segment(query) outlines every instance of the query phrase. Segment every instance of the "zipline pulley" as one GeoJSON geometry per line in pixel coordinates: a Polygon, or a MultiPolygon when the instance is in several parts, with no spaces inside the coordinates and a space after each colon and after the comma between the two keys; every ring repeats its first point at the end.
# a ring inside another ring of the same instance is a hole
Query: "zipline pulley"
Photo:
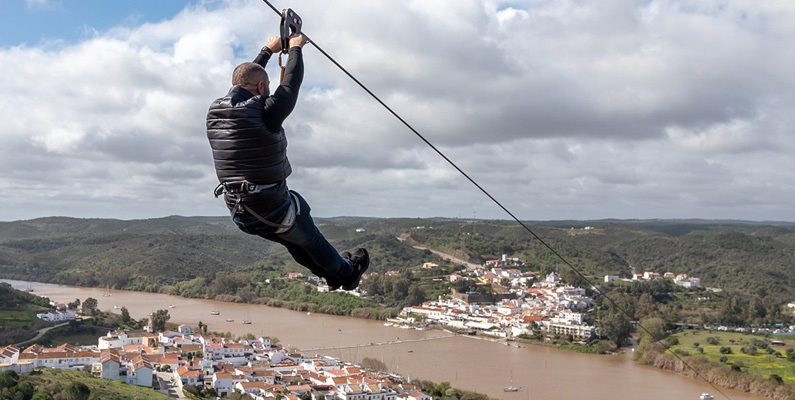
{"type": "Polygon", "coordinates": [[[280,83],[283,81],[285,66],[282,65],[282,55],[287,53],[289,49],[289,40],[292,35],[301,33],[302,19],[292,9],[289,8],[282,10],[280,28],[281,50],[279,56],[279,65],[281,69],[280,83]]]}

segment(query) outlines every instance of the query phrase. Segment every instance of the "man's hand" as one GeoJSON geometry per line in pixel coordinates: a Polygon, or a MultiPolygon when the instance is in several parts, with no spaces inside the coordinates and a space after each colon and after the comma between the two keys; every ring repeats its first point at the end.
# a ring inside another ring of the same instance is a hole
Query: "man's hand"
{"type": "Polygon", "coordinates": [[[274,54],[280,52],[281,50],[281,40],[279,36],[274,36],[267,41],[266,45],[274,54]]]}
{"type": "Polygon", "coordinates": [[[289,42],[289,47],[303,47],[307,41],[307,37],[300,33],[296,34],[294,34],[290,37],[289,42]]]}

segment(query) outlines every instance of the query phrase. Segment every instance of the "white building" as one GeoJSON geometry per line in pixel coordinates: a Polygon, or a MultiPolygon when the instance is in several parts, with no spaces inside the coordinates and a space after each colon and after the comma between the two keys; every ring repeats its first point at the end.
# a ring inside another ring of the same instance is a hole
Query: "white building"
{"type": "Polygon", "coordinates": [[[73,319],[77,317],[73,310],[59,311],[61,310],[57,310],[46,313],[40,313],[36,314],[38,318],[48,322],[58,322],[67,321],[73,319]]]}
{"type": "Polygon", "coordinates": [[[123,331],[109,331],[107,335],[103,336],[98,339],[98,349],[101,350],[119,348],[129,345],[139,345],[143,344],[143,337],[130,337],[123,331]]]}

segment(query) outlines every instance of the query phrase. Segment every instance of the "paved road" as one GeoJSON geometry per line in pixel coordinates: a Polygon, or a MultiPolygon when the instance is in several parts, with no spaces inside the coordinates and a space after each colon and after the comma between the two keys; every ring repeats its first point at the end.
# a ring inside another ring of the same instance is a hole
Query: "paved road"
{"type": "MultiPolygon", "coordinates": [[[[439,255],[442,259],[446,260],[451,261],[458,264],[465,265],[467,268],[472,269],[481,268],[481,266],[477,264],[471,263],[461,259],[455,257],[449,254],[424,246],[411,246],[417,249],[430,251],[435,254],[439,255]]],[[[397,239],[401,241],[406,240],[399,237],[397,239]]]]}
{"type": "Polygon", "coordinates": [[[35,341],[45,334],[48,331],[55,328],[67,325],[69,323],[68,321],[63,323],[56,325],[44,328],[38,330],[38,334],[33,338],[16,344],[13,346],[17,347],[20,347],[35,341]]]}
{"type": "Polygon", "coordinates": [[[171,382],[171,378],[175,375],[171,372],[167,372],[157,371],[155,374],[156,379],[158,379],[161,390],[167,391],[167,395],[172,398],[189,400],[189,398],[183,396],[182,391],[177,382],[171,382]]]}

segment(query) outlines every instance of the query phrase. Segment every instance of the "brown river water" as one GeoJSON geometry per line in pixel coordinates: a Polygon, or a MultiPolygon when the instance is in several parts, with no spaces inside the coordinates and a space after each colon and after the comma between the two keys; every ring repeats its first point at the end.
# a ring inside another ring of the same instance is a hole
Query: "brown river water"
{"type": "MultiPolygon", "coordinates": [[[[583,354],[539,346],[509,347],[502,342],[466,337],[438,338],[449,334],[439,330],[421,331],[384,326],[383,322],[294,311],[258,305],[239,304],[184,298],[159,294],[32,283],[34,293],[63,303],[95,297],[100,309],[118,312],[113,306],[127,307],[132,317],[139,319],[159,309],[169,309],[170,322],[195,326],[201,321],[209,326],[209,331],[230,332],[235,335],[253,334],[278,338],[282,344],[303,349],[310,354],[326,354],[352,362],[360,362],[365,356],[382,360],[392,371],[407,377],[437,382],[448,381],[454,387],[488,394],[492,397],[509,400],[538,399],[582,400],[621,399],[666,399],[697,400],[702,392],[710,392],[716,399],[759,400],[764,398],[733,390],[721,389],[726,397],[704,382],[632,362],[630,351],[616,356],[583,354]],[[504,392],[503,388],[512,384],[522,388],[517,392],[504,392]],[[346,347],[341,349],[313,350],[313,348],[346,347]],[[251,325],[240,324],[247,318],[251,318],[251,325]],[[210,311],[218,311],[220,315],[210,315],[210,311]],[[409,340],[439,338],[432,340],[411,341],[409,340]]],[[[26,282],[6,281],[20,289],[28,287],[26,282]]]]}

